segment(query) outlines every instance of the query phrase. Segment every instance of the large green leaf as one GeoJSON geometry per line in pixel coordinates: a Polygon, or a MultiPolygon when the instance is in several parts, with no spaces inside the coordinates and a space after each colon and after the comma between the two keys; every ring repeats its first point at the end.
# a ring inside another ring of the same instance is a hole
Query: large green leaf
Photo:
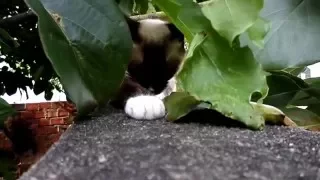
{"type": "Polygon", "coordinates": [[[264,4],[262,0],[255,1],[239,0],[212,0],[201,4],[201,7],[197,4],[191,1],[177,0],[164,1],[158,0],[154,0],[154,2],[184,34],[189,43],[190,43],[196,33],[198,33],[213,26],[220,34],[229,40],[230,44],[236,36],[248,30],[251,40],[261,46],[261,44],[266,33],[269,29],[267,21],[258,17],[259,12],[264,4]],[[211,23],[208,23],[206,19],[209,19],[211,23]],[[198,11],[200,7],[203,11],[198,11]],[[202,18],[205,14],[206,18],[202,18]],[[189,17],[192,13],[192,18],[189,17]],[[224,13],[224,16],[220,15],[224,13]],[[246,9],[247,11],[242,11],[246,9]]]}
{"type": "MultiPolygon", "coordinates": [[[[229,44],[231,44],[235,37],[245,32],[249,28],[256,23],[259,16],[260,11],[263,7],[263,0],[210,0],[205,3],[201,8],[203,13],[210,21],[212,25],[219,34],[224,37],[229,41],[229,44]]],[[[260,27],[262,26],[259,23],[265,23],[261,21],[256,24],[260,27]]],[[[260,31],[255,31],[250,34],[254,34],[254,32],[258,32],[260,31]]]]}
{"type": "Polygon", "coordinates": [[[203,31],[206,29],[211,27],[210,23],[208,23],[207,19],[203,17],[203,13],[199,10],[200,6],[197,4],[191,1],[179,0],[153,0],[153,1],[169,18],[183,33],[189,43],[193,40],[195,34],[203,31]],[[192,15],[192,18],[190,18],[190,15],[192,15]]]}
{"type": "Polygon", "coordinates": [[[251,96],[254,92],[260,92],[264,97],[267,92],[267,86],[264,73],[261,69],[260,65],[255,61],[249,48],[247,47],[234,50],[229,47],[228,42],[217,34],[209,34],[205,36],[202,34],[197,34],[192,42],[190,46],[189,55],[185,61],[183,67],[177,76],[178,88],[188,92],[199,100],[207,101],[211,103],[213,108],[226,116],[240,121],[252,128],[257,129],[261,128],[264,124],[264,121],[261,115],[255,111],[249,103],[251,96]]]}
{"type": "Polygon", "coordinates": [[[61,81],[71,100],[76,104],[79,115],[86,114],[98,105],[106,102],[114,95],[123,79],[132,48],[132,42],[129,31],[122,14],[114,0],[98,0],[94,1],[84,0],[66,0],[62,1],[42,0],[26,0],[26,2],[39,17],[39,31],[42,43],[46,54],[50,60],[55,70],[60,77],[61,81]]]}
{"type": "Polygon", "coordinates": [[[264,46],[264,39],[266,35],[270,28],[270,26],[269,21],[266,20],[262,18],[258,18],[254,24],[247,30],[249,38],[251,39],[254,44],[260,48],[263,48],[264,46]]]}
{"type": "Polygon", "coordinates": [[[267,104],[278,107],[285,107],[290,104],[290,103],[297,93],[305,89],[309,88],[308,84],[306,83],[301,79],[297,77],[283,71],[272,71],[270,75],[267,78],[268,85],[269,87],[269,91],[268,96],[264,99],[264,103],[267,104]]]}
{"type": "MultiPolygon", "coordinates": [[[[290,103],[293,105],[302,106],[313,106],[320,103],[320,78],[307,78],[309,79],[305,79],[304,83],[307,84],[307,88],[300,91],[293,97],[290,103]]],[[[313,107],[312,109],[314,109],[313,107]]]]}
{"type": "Polygon", "coordinates": [[[320,102],[316,103],[315,103],[308,105],[307,110],[312,112],[318,115],[319,117],[320,115],[320,102]]]}
{"type": "Polygon", "coordinates": [[[0,98],[0,129],[2,129],[4,125],[4,122],[8,117],[16,112],[14,108],[4,100],[5,99],[0,98]]]}
{"type": "Polygon", "coordinates": [[[297,125],[306,129],[319,131],[320,129],[320,117],[316,114],[306,109],[302,109],[294,107],[295,108],[288,108],[282,109],[283,112],[294,121],[297,125]]]}
{"type": "Polygon", "coordinates": [[[319,100],[315,97],[302,90],[300,91],[298,91],[292,99],[289,104],[295,106],[308,106],[312,104],[316,104],[319,103],[319,100]]]}
{"type": "Polygon", "coordinates": [[[305,82],[312,86],[316,88],[319,88],[320,90],[320,77],[314,77],[312,78],[308,78],[304,80],[305,82]]]}
{"type": "Polygon", "coordinates": [[[309,109],[317,114],[316,110],[319,109],[320,99],[320,78],[311,78],[304,80],[289,73],[282,71],[271,71],[271,75],[267,77],[267,80],[269,88],[269,92],[268,96],[264,99],[264,103],[280,108],[284,108],[290,106],[308,106],[309,109]]]}
{"type": "MultiPolygon", "coordinates": [[[[253,92],[258,92],[262,94],[262,99],[266,96],[268,89],[266,82],[266,77],[261,67],[255,60],[252,53],[248,47],[240,48],[236,46],[230,47],[229,42],[218,34],[212,27],[210,22],[202,13],[200,7],[191,1],[183,3],[182,0],[159,0],[155,1],[159,8],[165,12],[174,23],[178,21],[177,26],[185,33],[190,34],[187,38],[191,38],[191,43],[188,49],[188,53],[183,65],[177,75],[177,88],[178,92],[185,92],[194,97],[198,101],[210,102],[212,108],[220,112],[226,116],[242,122],[252,129],[261,129],[264,125],[264,120],[261,114],[252,107],[249,101],[253,92]],[[196,18],[193,20],[194,14],[196,18]],[[189,17],[192,13],[192,18],[189,17]]],[[[168,108],[177,108],[173,105],[169,107],[167,104],[168,112],[176,112],[168,108]]],[[[174,94],[168,97],[168,101],[172,98],[177,98],[174,94]]],[[[186,101],[182,102],[188,105],[190,101],[186,101]]],[[[178,114],[184,114],[180,110],[178,114]]],[[[179,115],[173,115],[173,117],[179,117],[179,115]]]]}
{"type": "Polygon", "coordinates": [[[264,0],[264,7],[260,15],[271,22],[271,29],[265,38],[265,45],[263,49],[258,48],[254,45],[246,40],[242,39],[244,44],[249,43],[250,48],[252,48],[255,56],[259,62],[261,62],[264,68],[268,70],[277,70],[292,67],[297,67],[309,65],[318,62],[320,59],[320,53],[319,49],[320,45],[320,0],[264,0]]]}
{"type": "Polygon", "coordinates": [[[176,120],[186,115],[201,103],[202,102],[196,99],[192,96],[187,93],[183,92],[175,92],[171,94],[171,96],[165,98],[164,101],[166,108],[168,109],[167,120],[172,121],[176,120]]]}
{"type": "Polygon", "coordinates": [[[307,67],[305,66],[301,67],[291,68],[289,68],[284,69],[284,71],[291,74],[295,76],[297,76],[306,70],[307,67]]]}

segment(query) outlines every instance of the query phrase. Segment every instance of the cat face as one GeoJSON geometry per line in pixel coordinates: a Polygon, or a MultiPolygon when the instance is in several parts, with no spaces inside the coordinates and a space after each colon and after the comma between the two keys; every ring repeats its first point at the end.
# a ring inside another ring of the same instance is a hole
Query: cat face
{"type": "Polygon", "coordinates": [[[133,42],[133,44],[131,60],[128,67],[128,72],[133,80],[137,81],[142,86],[152,91],[152,93],[159,94],[166,86],[168,81],[176,72],[185,55],[184,42],[184,36],[173,24],[157,19],[148,19],[139,21],[135,21],[129,18],[127,20],[130,30],[133,42]]]}

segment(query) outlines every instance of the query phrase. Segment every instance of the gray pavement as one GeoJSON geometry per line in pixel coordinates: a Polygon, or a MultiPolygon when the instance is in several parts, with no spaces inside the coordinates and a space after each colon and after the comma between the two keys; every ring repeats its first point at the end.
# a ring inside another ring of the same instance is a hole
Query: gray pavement
{"type": "Polygon", "coordinates": [[[127,118],[121,111],[112,110],[108,108],[93,115],[86,121],[77,123],[63,135],[59,142],[54,145],[42,159],[19,179],[24,180],[48,180],[52,179],[63,180],[156,180],[160,179],[199,180],[211,180],[215,179],[222,180],[244,179],[267,180],[301,179],[320,180],[320,134],[303,130],[277,126],[268,126],[262,131],[253,131],[243,128],[233,127],[227,124],[210,123],[206,121],[215,122],[222,117],[207,116],[208,114],[195,112],[191,116],[191,122],[185,123],[171,123],[164,120],[148,121],[139,121],[127,118]]]}

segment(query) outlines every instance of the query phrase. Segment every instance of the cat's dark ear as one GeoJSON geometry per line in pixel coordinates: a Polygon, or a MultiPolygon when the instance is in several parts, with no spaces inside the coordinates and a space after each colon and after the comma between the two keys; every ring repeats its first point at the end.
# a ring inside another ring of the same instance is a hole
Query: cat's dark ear
{"type": "Polygon", "coordinates": [[[172,23],[168,23],[167,26],[170,31],[171,35],[171,39],[173,40],[177,40],[183,42],[184,40],[184,34],[172,23]]]}
{"type": "Polygon", "coordinates": [[[128,25],[131,35],[133,41],[138,42],[140,41],[140,37],[138,32],[140,27],[140,22],[137,21],[133,19],[126,15],[124,15],[126,21],[128,25]]]}

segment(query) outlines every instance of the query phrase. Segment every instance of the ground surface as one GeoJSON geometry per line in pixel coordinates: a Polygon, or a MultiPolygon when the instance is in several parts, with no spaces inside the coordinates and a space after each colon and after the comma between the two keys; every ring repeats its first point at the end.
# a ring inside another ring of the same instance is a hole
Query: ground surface
{"type": "Polygon", "coordinates": [[[275,126],[267,126],[264,131],[258,132],[245,129],[220,126],[202,123],[171,123],[164,120],[150,121],[138,121],[129,119],[119,111],[107,110],[97,114],[90,119],[93,121],[87,121],[76,124],[64,134],[58,143],[53,146],[46,156],[21,177],[22,180],[47,180],[52,179],[67,180],[122,180],[167,179],[196,180],[217,179],[228,180],[232,179],[287,180],[301,179],[320,180],[320,134],[301,130],[275,126]]]}

